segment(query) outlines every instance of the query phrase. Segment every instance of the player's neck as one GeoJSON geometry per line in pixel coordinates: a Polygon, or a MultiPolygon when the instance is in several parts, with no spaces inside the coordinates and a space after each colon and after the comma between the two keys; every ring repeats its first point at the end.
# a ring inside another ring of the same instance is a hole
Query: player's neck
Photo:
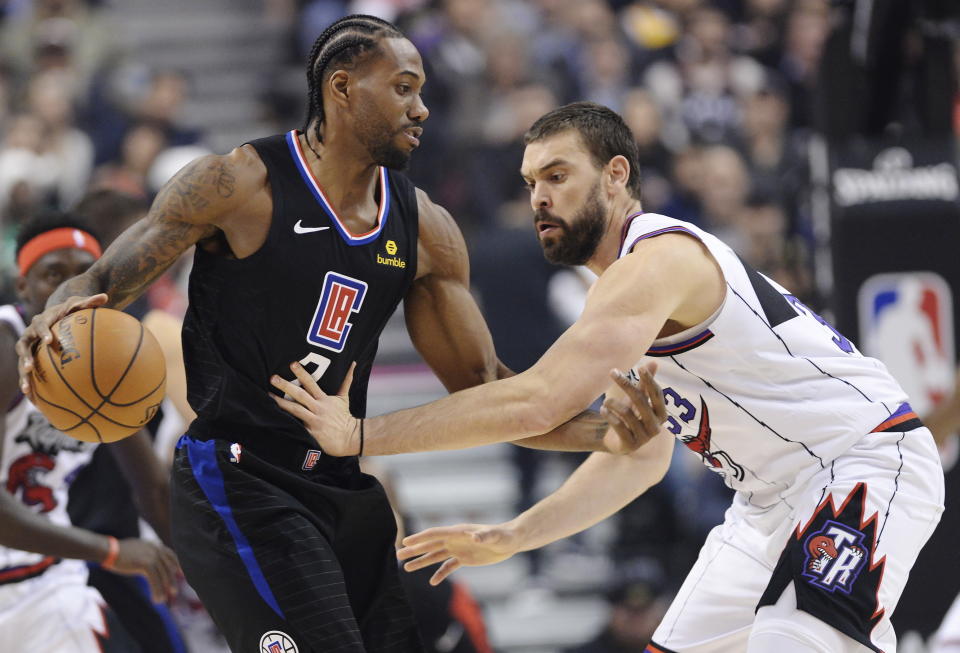
{"type": "Polygon", "coordinates": [[[599,276],[618,259],[620,254],[622,234],[625,225],[628,219],[642,211],[640,201],[630,196],[625,197],[611,202],[607,223],[607,228],[595,253],[587,263],[586,267],[599,276]]]}
{"type": "Polygon", "coordinates": [[[375,191],[378,175],[379,166],[370,160],[369,154],[354,142],[344,142],[344,138],[338,138],[335,130],[323,130],[323,142],[318,141],[312,128],[308,133],[298,133],[302,150],[308,166],[314,177],[335,209],[345,217],[360,212],[370,203],[375,191]]]}

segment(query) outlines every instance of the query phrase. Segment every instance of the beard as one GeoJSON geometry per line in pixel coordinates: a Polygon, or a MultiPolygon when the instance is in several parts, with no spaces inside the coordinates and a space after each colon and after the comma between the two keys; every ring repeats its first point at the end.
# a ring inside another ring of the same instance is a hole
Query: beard
{"type": "Polygon", "coordinates": [[[557,225],[562,233],[558,236],[550,236],[540,240],[545,257],[552,264],[575,266],[583,265],[594,255],[604,234],[606,222],[605,217],[606,211],[600,196],[600,185],[598,181],[591,190],[588,196],[569,223],[565,220],[549,213],[544,209],[537,209],[534,220],[543,220],[557,225]]]}
{"type": "Polygon", "coordinates": [[[400,129],[392,131],[389,126],[389,121],[372,105],[367,105],[358,117],[357,138],[366,149],[374,162],[378,165],[395,170],[405,170],[409,163],[411,153],[396,145],[396,139],[404,130],[413,125],[407,125],[400,129]]]}

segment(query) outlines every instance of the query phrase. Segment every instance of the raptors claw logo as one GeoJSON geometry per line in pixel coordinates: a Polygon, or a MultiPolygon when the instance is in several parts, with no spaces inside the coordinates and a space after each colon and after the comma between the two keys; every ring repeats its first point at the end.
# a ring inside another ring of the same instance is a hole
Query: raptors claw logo
{"type": "Polygon", "coordinates": [[[699,428],[696,435],[681,437],[681,442],[690,449],[700,455],[705,465],[709,466],[722,475],[731,474],[737,481],[742,481],[744,477],[744,471],[742,467],[733,461],[727,453],[721,450],[711,450],[712,429],[710,425],[709,412],[705,402],[701,396],[701,408],[699,428]]]}

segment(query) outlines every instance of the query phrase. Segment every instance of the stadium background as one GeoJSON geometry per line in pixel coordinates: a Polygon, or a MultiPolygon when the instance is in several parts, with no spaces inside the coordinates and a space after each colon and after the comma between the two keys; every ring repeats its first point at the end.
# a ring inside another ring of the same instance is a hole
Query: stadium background
{"type": "MultiPolygon", "coordinates": [[[[473,283],[503,360],[516,370],[530,366],[577,314],[590,281],[582,271],[553,268],[544,262],[532,231],[530,208],[517,171],[522,153],[521,135],[535,118],[560,103],[589,98],[622,113],[640,144],[645,209],[689,220],[723,237],[750,264],[782,283],[861,343],[866,313],[854,311],[860,278],[888,271],[940,269],[948,302],[960,286],[955,250],[960,238],[955,145],[960,125],[958,26],[947,1],[855,3],[820,0],[272,0],[116,0],[0,0],[0,295],[12,300],[13,247],[19,223],[48,208],[71,209],[89,190],[112,189],[148,200],[176,169],[204,151],[224,152],[247,140],[301,125],[305,111],[304,59],[314,38],[327,24],[349,12],[372,13],[397,22],[423,53],[428,82],[423,94],[431,114],[409,175],[457,218],[471,250],[473,283]],[[834,192],[839,169],[889,174],[851,201],[834,192]],[[898,196],[894,177],[933,170],[946,176],[898,196]],[[874,11],[864,24],[861,6],[874,11]]],[[[457,572],[483,605],[490,639],[497,650],[533,652],[575,648],[612,623],[624,639],[641,638],[685,573],[709,528],[720,520],[730,494],[693,456],[680,455],[664,482],[613,519],[573,539],[492,567],[457,572]]],[[[414,528],[446,523],[506,519],[558,485],[580,459],[576,456],[529,451],[504,445],[462,452],[405,456],[377,461],[414,528]]],[[[905,651],[919,651],[960,587],[954,548],[932,544],[895,616],[905,651]]],[[[413,351],[398,315],[385,333],[371,386],[372,414],[437,398],[443,389],[413,351]]],[[[936,323],[945,341],[916,373],[931,406],[954,391],[956,302],[936,323]]],[[[150,291],[150,305],[180,315],[184,307],[184,265],[150,291]]],[[[940,539],[960,521],[952,511],[939,530],[940,539]]],[[[955,497],[959,483],[953,470],[948,487],[955,497]]]]}

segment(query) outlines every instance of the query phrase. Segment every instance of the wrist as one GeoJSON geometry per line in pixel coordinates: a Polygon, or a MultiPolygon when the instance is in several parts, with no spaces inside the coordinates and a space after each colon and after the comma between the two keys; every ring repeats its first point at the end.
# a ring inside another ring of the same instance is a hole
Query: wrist
{"type": "Polygon", "coordinates": [[[119,553],[119,542],[116,537],[110,536],[106,536],[107,542],[107,552],[100,564],[104,569],[111,570],[114,566],[117,560],[119,553]]]}

